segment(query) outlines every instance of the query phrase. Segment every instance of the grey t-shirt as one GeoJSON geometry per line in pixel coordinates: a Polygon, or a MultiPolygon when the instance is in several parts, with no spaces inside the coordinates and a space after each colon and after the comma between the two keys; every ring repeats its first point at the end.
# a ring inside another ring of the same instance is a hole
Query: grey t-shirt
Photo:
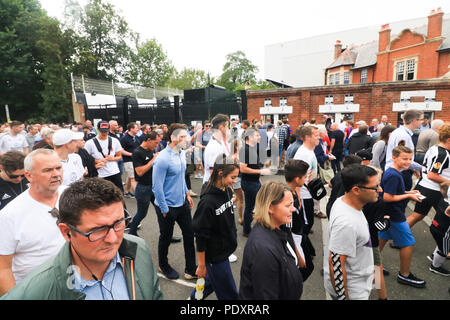
{"type": "Polygon", "coordinates": [[[330,251],[337,254],[347,256],[345,267],[347,274],[347,287],[350,300],[368,300],[371,291],[374,273],[374,263],[368,223],[362,211],[359,211],[351,207],[342,201],[342,196],[335,201],[331,210],[328,228],[328,239],[324,256],[324,285],[327,292],[333,296],[337,296],[330,279],[329,264],[328,265],[330,251]]]}

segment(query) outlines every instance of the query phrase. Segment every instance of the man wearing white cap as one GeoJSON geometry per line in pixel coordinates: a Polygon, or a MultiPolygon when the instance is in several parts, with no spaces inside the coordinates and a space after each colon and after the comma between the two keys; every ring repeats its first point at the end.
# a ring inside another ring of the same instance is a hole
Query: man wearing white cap
{"type": "Polygon", "coordinates": [[[53,136],[53,143],[55,147],[55,150],[61,160],[63,171],[63,179],[62,184],[67,186],[73,183],[73,182],[81,180],[86,173],[86,170],[83,166],[81,157],[78,154],[74,153],[76,151],[75,138],[76,133],[68,129],[60,129],[55,132],[53,136]]]}

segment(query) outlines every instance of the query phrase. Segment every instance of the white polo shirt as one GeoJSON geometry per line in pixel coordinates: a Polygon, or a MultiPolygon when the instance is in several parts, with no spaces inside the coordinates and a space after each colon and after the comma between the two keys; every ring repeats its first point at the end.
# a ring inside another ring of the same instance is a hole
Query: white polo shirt
{"type": "Polygon", "coordinates": [[[203,184],[209,181],[211,175],[210,171],[214,166],[215,161],[220,154],[226,154],[227,158],[230,155],[228,143],[226,147],[223,141],[218,141],[216,138],[212,137],[209,141],[207,146],[204,152],[204,163],[205,173],[203,179],[203,184]]]}
{"type": "MultiPolygon", "coordinates": [[[[28,274],[43,263],[57,254],[64,244],[65,240],[56,224],[57,219],[48,212],[53,208],[37,201],[30,196],[29,189],[18,196],[0,211],[0,255],[13,255],[12,270],[16,283],[20,282],[28,274]]],[[[58,199],[56,203],[56,208],[59,208],[59,199],[62,193],[67,187],[61,185],[58,190],[58,199]]]]}
{"type": "Polygon", "coordinates": [[[78,154],[74,153],[70,153],[72,154],[69,154],[67,160],[61,160],[61,162],[63,169],[63,180],[62,184],[68,186],[74,182],[82,179],[84,173],[84,169],[81,158],[78,154]]]}

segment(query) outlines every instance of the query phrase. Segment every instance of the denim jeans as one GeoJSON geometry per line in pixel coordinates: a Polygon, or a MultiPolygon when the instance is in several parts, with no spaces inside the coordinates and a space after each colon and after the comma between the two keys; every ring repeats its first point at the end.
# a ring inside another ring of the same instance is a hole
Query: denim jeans
{"type": "Polygon", "coordinates": [[[341,171],[341,162],[343,158],[343,150],[333,150],[333,154],[336,158],[335,160],[331,160],[331,165],[334,173],[336,174],[336,173],[341,171]]]}
{"type": "MultiPolygon", "coordinates": [[[[227,260],[222,262],[212,264],[210,263],[206,263],[207,274],[205,279],[205,283],[203,295],[203,300],[207,297],[213,292],[215,292],[218,300],[239,300],[238,290],[231,270],[230,263],[227,258],[227,260]]],[[[191,294],[191,299],[194,300],[195,296],[196,289],[195,288],[191,294]]]]}
{"type": "Polygon", "coordinates": [[[253,218],[253,212],[255,205],[256,196],[261,186],[260,181],[250,181],[245,179],[241,179],[241,186],[244,193],[245,205],[244,213],[243,230],[245,234],[249,235],[251,231],[251,225],[253,218]]]}
{"type": "Polygon", "coordinates": [[[132,221],[129,226],[130,227],[129,234],[137,236],[137,229],[142,220],[146,217],[150,202],[154,203],[154,196],[152,190],[152,185],[143,185],[138,183],[135,190],[135,196],[137,203],[137,211],[132,221]]]}
{"type": "Polygon", "coordinates": [[[188,203],[186,202],[182,207],[169,207],[169,211],[165,218],[163,215],[159,207],[155,206],[160,232],[158,247],[158,257],[159,265],[162,269],[169,265],[168,260],[168,252],[173,233],[175,222],[177,222],[182,232],[184,250],[186,265],[186,269],[190,274],[194,274],[196,270],[196,262],[194,242],[194,234],[192,224],[191,212],[188,203]]]}

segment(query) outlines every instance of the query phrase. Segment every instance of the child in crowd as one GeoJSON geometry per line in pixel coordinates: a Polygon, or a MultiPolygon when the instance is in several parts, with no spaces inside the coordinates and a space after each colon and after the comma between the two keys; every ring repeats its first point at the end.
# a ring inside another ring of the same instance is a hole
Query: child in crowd
{"type": "Polygon", "coordinates": [[[303,202],[298,193],[297,190],[303,186],[305,182],[308,168],[309,166],[306,162],[299,160],[289,159],[286,163],[284,167],[286,183],[292,190],[293,198],[294,202],[293,205],[296,210],[292,216],[292,221],[288,226],[291,230],[299,255],[302,259],[299,264],[301,267],[300,271],[302,272],[303,280],[304,281],[308,278],[314,269],[312,258],[315,256],[315,250],[308,236],[305,232],[305,227],[308,223],[304,209],[303,202]]]}
{"type": "Polygon", "coordinates": [[[379,232],[379,242],[380,252],[382,251],[388,240],[393,240],[396,245],[400,247],[400,270],[397,276],[397,281],[402,284],[408,285],[419,288],[425,287],[426,282],[414,276],[410,271],[410,267],[415,240],[405,216],[405,210],[409,200],[420,202],[421,194],[416,190],[410,191],[406,191],[404,181],[400,171],[408,168],[411,164],[413,155],[413,151],[404,145],[404,141],[400,141],[399,145],[392,150],[393,165],[385,171],[381,182],[381,186],[383,190],[383,199],[385,203],[386,212],[390,215],[391,226],[387,231],[379,232]]]}

